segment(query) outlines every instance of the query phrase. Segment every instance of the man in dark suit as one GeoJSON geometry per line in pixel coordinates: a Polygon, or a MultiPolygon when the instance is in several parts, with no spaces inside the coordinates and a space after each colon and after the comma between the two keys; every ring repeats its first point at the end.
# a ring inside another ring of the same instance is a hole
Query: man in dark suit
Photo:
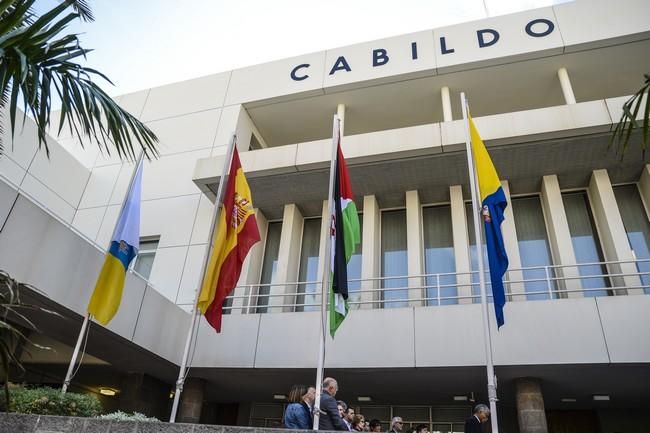
{"type": "Polygon", "coordinates": [[[484,404],[479,404],[474,408],[474,413],[471,417],[466,420],[465,424],[464,433],[483,433],[482,424],[488,421],[490,413],[490,409],[484,404]]]}
{"type": "Polygon", "coordinates": [[[323,391],[321,395],[320,402],[319,430],[340,431],[347,431],[348,429],[339,414],[337,402],[334,398],[338,390],[338,384],[336,380],[332,378],[326,378],[323,382],[322,387],[323,391]]]}

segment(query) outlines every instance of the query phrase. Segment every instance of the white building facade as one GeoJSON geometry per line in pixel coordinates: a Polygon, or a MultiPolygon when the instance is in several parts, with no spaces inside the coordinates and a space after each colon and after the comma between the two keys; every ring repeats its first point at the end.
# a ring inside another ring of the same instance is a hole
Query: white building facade
{"type": "MultiPolygon", "coordinates": [[[[89,365],[82,368],[76,386],[89,392],[104,384],[119,390],[124,401],[162,398],[151,411],[162,413],[176,375],[197,286],[226,146],[233,132],[252,191],[261,241],[251,249],[219,335],[202,321],[192,359],[188,396],[203,402],[203,414],[186,415],[187,419],[272,427],[281,421],[283,402],[273,396],[286,394],[291,383],[314,383],[318,347],[320,287],[325,249],[328,181],[332,115],[338,112],[343,119],[343,146],[362,223],[362,243],[349,264],[352,310],[334,339],[327,338],[326,373],[340,379],[341,397],[367,417],[387,422],[393,414],[442,432],[459,432],[473,402],[486,402],[485,358],[465,148],[465,129],[460,109],[460,91],[467,95],[473,117],[497,168],[509,203],[502,229],[510,264],[506,279],[505,326],[492,329],[493,353],[498,378],[499,414],[504,431],[530,432],[544,423],[548,431],[650,432],[650,221],[650,156],[642,154],[638,135],[623,155],[610,147],[611,128],[620,118],[622,105],[642,83],[650,50],[650,4],[642,0],[580,1],[349,46],[235,70],[117,97],[117,102],[144,121],[160,138],[160,158],[145,164],[142,195],[142,253],[127,281],[121,309],[107,328],[93,326],[88,343],[89,365]]],[[[0,159],[0,268],[37,289],[32,296],[68,317],[67,322],[38,317],[44,341],[61,345],[60,356],[38,355],[26,359],[32,381],[55,383],[65,371],[66,351],[74,342],[134,165],[100,153],[95,145],[82,146],[65,131],[50,140],[51,158],[36,149],[35,128],[30,122],[0,159]]]]}

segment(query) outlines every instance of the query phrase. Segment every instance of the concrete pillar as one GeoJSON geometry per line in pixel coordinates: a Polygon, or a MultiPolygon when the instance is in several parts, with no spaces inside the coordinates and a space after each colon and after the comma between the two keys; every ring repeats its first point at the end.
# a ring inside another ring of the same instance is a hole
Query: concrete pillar
{"type": "Polygon", "coordinates": [[[235,296],[243,296],[245,297],[233,300],[233,307],[232,314],[244,314],[246,311],[251,312],[250,308],[256,306],[256,299],[253,297],[258,293],[262,270],[268,227],[268,222],[264,214],[259,209],[255,209],[255,216],[260,237],[260,241],[251,248],[242,265],[242,269],[238,283],[238,287],[235,291],[235,296]]]}
{"type": "MultiPolygon", "coordinates": [[[[406,191],[407,256],[408,258],[408,275],[413,276],[424,275],[422,223],[422,214],[418,190],[406,191]]],[[[422,299],[425,292],[423,288],[424,284],[424,278],[420,277],[408,277],[408,289],[409,306],[421,306],[425,304],[422,299]]]]}
{"type": "Polygon", "coordinates": [[[566,104],[576,104],[576,100],[573,91],[571,83],[566,68],[563,67],[558,70],[558,77],[560,81],[561,86],[565,101],[566,104]]]}
{"type": "MultiPolygon", "coordinates": [[[[284,208],[279,250],[276,279],[276,283],[296,283],[298,276],[303,221],[303,217],[298,207],[294,204],[286,204],[284,208]]],[[[291,305],[295,304],[296,298],[295,294],[297,288],[295,284],[282,285],[272,286],[269,292],[273,295],[290,294],[294,296],[274,296],[269,299],[269,312],[294,311],[291,305]]]]}
{"type": "Polygon", "coordinates": [[[450,202],[452,221],[452,231],[457,279],[457,288],[458,296],[466,296],[468,297],[459,299],[459,304],[471,304],[473,300],[469,297],[472,295],[471,282],[471,267],[468,232],[468,225],[464,200],[461,185],[450,186],[450,202]]]}
{"type": "MultiPolygon", "coordinates": [[[[594,218],[603,247],[603,252],[606,261],[632,261],[634,258],[617,204],[607,171],[602,169],[593,171],[588,191],[593,211],[594,218]]],[[[630,274],[626,276],[611,278],[613,285],[622,288],[614,291],[618,295],[631,294],[644,294],[640,286],[640,278],[636,275],[631,275],[637,272],[635,263],[612,264],[607,266],[609,272],[619,274],[630,274]],[[636,287],[627,290],[626,287],[636,287]]]]}
{"type": "Polygon", "coordinates": [[[644,168],[641,176],[639,182],[639,187],[642,199],[646,208],[646,212],[650,215],[650,164],[647,164],[644,168]]]}
{"type": "Polygon", "coordinates": [[[171,386],[143,373],[127,373],[122,378],[120,387],[118,407],[121,411],[130,412],[136,411],[146,415],[160,417],[162,413],[168,415],[167,408],[169,401],[169,393],[171,386]]]}
{"type": "MultiPolygon", "coordinates": [[[[506,199],[509,205],[506,208],[504,215],[504,220],[502,224],[502,233],[506,250],[508,256],[509,262],[507,277],[509,281],[523,281],[523,272],[520,270],[522,266],[521,262],[512,203],[510,194],[508,181],[503,180],[501,183],[506,199]]],[[[516,301],[522,301],[526,300],[524,283],[518,282],[512,282],[507,285],[507,291],[512,295],[509,300],[516,301]]]]}
{"type": "Polygon", "coordinates": [[[441,95],[443,114],[443,121],[448,122],[453,120],[452,110],[451,105],[450,92],[448,86],[441,87],[441,95]]]}
{"type": "Polygon", "coordinates": [[[177,421],[183,423],[194,423],[196,424],[200,422],[201,412],[203,405],[204,392],[205,388],[205,380],[198,378],[188,378],[184,384],[179,410],[177,421]]]}
{"type": "Polygon", "coordinates": [[[381,296],[379,292],[380,285],[377,280],[369,280],[380,276],[381,272],[380,267],[380,256],[381,252],[380,235],[380,219],[381,215],[376,197],[373,195],[364,196],[363,207],[362,252],[362,264],[361,275],[363,280],[361,284],[361,299],[363,303],[360,308],[365,309],[379,308],[380,304],[381,296]]]}
{"type": "Polygon", "coordinates": [[[541,386],[539,380],[534,378],[521,378],[516,380],[516,395],[519,429],[520,433],[548,433],[547,423],[541,386]]]}
{"type": "MultiPolygon", "coordinates": [[[[559,185],[558,179],[556,175],[548,175],[543,177],[542,182],[541,200],[543,209],[547,224],[551,249],[555,264],[564,266],[571,265],[575,265],[577,262],[573,246],[567,218],[559,185]]],[[[570,290],[565,295],[570,298],[577,298],[585,296],[581,291],[576,292],[571,290],[581,290],[582,286],[578,267],[570,266],[555,269],[556,276],[560,278],[572,278],[558,282],[558,288],[562,290],[570,290]]]]}

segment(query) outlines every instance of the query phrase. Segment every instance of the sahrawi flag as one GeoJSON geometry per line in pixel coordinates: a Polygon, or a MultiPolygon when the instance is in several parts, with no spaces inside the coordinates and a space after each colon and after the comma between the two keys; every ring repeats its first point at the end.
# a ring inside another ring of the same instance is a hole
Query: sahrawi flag
{"type": "Polygon", "coordinates": [[[360,226],[356,206],[354,202],[347,169],[340,145],[340,134],[337,138],[337,154],[335,170],[335,178],[333,195],[334,205],[334,211],[332,216],[331,229],[330,296],[330,333],[332,337],[345,318],[349,309],[348,304],[348,289],[347,264],[360,241],[360,226]]]}

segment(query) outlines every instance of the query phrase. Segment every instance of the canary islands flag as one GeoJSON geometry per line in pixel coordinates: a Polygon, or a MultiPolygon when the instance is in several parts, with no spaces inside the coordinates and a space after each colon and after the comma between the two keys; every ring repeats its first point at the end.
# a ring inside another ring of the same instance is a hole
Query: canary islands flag
{"type": "Polygon", "coordinates": [[[482,208],[481,213],[484,223],[486,243],[495,312],[498,328],[504,324],[503,309],[506,303],[503,277],[508,267],[508,260],[501,230],[501,224],[504,219],[504,213],[507,203],[498,175],[484,144],[470,115],[469,122],[472,148],[477,174],[482,208]]]}
{"type": "Polygon", "coordinates": [[[115,315],[120,305],[125,281],[126,272],[132,260],[136,257],[139,247],[140,225],[140,209],[142,166],[142,159],[140,159],[129,190],[121,213],[118,218],[104,264],[97,280],[95,288],[89,303],[87,311],[102,325],[106,325],[115,315]]]}

